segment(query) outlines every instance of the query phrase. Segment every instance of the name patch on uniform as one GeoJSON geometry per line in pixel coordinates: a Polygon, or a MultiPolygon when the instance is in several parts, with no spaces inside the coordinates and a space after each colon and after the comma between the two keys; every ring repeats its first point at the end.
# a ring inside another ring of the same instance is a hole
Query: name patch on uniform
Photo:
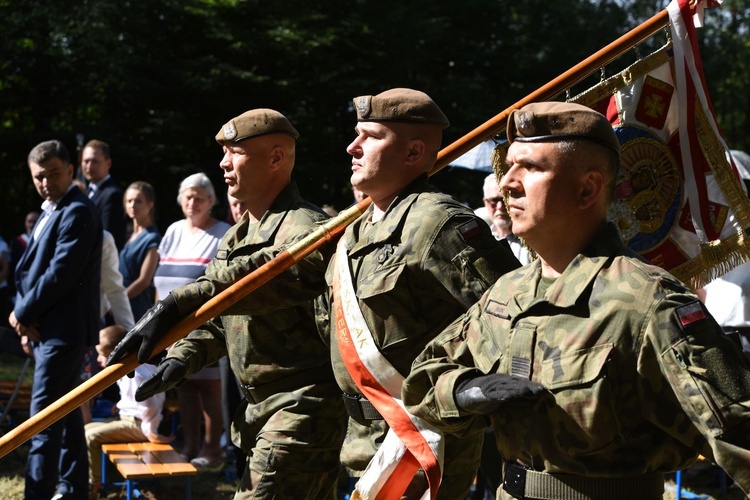
{"type": "Polygon", "coordinates": [[[216,259],[221,260],[227,260],[228,256],[228,250],[224,249],[222,250],[218,250],[215,256],[216,259]]]}
{"type": "Polygon", "coordinates": [[[706,319],[707,316],[702,304],[700,301],[696,301],[680,307],[675,310],[680,323],[683,328],[701,320],[706,319]]]}
{"type": "Polygon", "coordinates": [[[482,230],[477,220],[472,220],[467,222],[460,225],[458,229],[464,241],[466,241],[480,235],[482,230]]]}
{"type": "Polygon", "coordinates": [[[493,300],[489,300],[485,306],[485,312],[494,316],[498,317],[502,319],[509,319],[510,317],[507,312],[507,305],[493,300]]]}

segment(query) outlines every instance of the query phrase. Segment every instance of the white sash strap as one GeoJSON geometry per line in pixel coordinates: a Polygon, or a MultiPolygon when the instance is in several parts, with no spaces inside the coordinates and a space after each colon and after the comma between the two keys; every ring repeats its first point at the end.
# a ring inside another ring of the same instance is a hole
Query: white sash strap
{"type": "Polygon", "coordinates": [[[357,483],[355,495],[368,499],[397,497],[404,491],[384,491],[397,484],[399,489],[408,485],[404,478],[398,479],[398,475],[408,474],[409,481],[419,465],[424,469],[430,486],[422,498],[434,498],[442,475],[443,449],[442,433],[420,418],[412,415],[406,410],[401,400],[401,389],[404,378],[380,352],[362,314],[353,286],[346,250],[342,239],[338,243],[334,284],[334,305],[336,328],[341,354],[348,371],[359,388],[385,419],[390,428],[383,443],[357,483]]]}

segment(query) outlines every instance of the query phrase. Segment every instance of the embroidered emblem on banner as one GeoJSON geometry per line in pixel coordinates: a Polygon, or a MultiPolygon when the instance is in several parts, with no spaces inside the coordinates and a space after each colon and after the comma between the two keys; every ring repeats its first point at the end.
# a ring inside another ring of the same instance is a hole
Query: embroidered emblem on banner
{"type": "Polygon", "coordinates": [[[636,111],[636,119],[641,122],[652,128],[659,129],[663,129],[668,114],[670,102],[675,88],[670,84],[648,75],[647,75],[644,82],[636,111]]]}

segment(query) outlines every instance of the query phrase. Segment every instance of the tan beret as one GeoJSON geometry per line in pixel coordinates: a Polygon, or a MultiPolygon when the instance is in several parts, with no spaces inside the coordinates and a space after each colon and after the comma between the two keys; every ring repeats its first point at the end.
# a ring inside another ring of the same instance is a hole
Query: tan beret
{"type": "Polygon", "coordinates": [[[509,145],[515,141],[524,142],[543,142],[569,140],[586,140],[598,143],[620,153],[620,146],[616,135],[611,125],[604,115],[580,104],[560,102],[542,102],[529,104],[512,112],[509,116],[507,126],[507,135],[509,145]]]}
{"type": "Polygon", "coordinates": [[[227,142],[231,142],[236,143],[245,139],[266,134],[277,133],[282,133],[290,135],[295,139],[299,138],[299,134],[285,116],[275,110],[262,108],[248,111],[232,119],[223,126],[216,135],[216,141],[220,143],[227,142]]]}
{"type": "Polygon", "coordinates": [[[406,88],[395,88],[383,92],[375,96],[369,95],[357,97],[353,99],[354,106],[357,112],[358,121],[388,121],[438,124],[443,128],[449,127],[449,121],[435,102],[426,94],[420,91],[406,88]]]}

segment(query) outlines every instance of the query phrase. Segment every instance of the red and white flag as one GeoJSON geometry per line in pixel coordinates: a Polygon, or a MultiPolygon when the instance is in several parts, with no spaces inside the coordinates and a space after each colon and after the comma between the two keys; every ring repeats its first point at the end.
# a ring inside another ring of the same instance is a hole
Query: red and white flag
{"type": "Polygon", "coordinates": [[[673,0],[668,7],[671,29],[671,43],[621,72],[571,100],[596,109],[609,117],[621,143],[622,164],[610,217],[618,226],[624,241],[633,249],[653,263],[666,269],[684,282],[698,288],[750,258],[750,251],[746,245],[750,229],[750,202],[715,117],[703,74],[693,18],[700,19],[705,0],[692,10],[687,0],[673,0]]]}

